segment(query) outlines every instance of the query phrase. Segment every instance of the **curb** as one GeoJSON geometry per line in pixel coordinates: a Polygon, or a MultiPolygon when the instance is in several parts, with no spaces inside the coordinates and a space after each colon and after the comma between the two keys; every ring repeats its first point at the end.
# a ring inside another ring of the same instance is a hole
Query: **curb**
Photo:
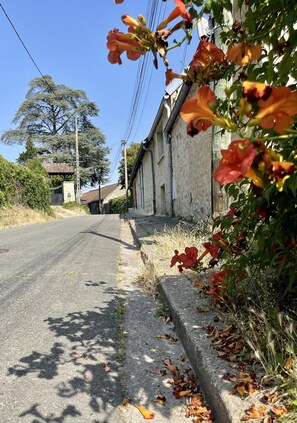
{"type": "MultiPolygon", "coordinates": [[[[208,337],[206,329],[209,325],[214,325],[214,320],[217,316],[217,312],[210,310],[209,303],[199,293],[183,275],[167,276],[158,277],[158,291],[162,299],[171,311],[173,321],[178,336],[187,354],[191,364],[207,403],[211,409],[216,423],[239,423],[245,414],[245,410],[253,404],[253,398],[247,398],[243,401],[237,396],[233,394],[233,384],[222,377],[229,372],[234,372],[234,366],[224,360],[219,358],[211,343],[211,339],[208,337]],[[203,309],[203,313],[198,311],[203,309]]],[[[134,221],[127,219],[135,242],[140,251],[143,262],[150,259],[149,249],[146,244],[139,239],[134,225],[134,221]]]]}
{"type": "Polygon", "coordinates": [[[227,361],[218,358],[205,329],[214,323],[214,318],[218,315],[213,311],[207,311],[209,307],[208,303],[204,298],[200,297],[197,291],[185,277],[181,276],[161,276],[159,280],[158,290],[163,300],[170,309],[177,334],[182,343],[191,363],[201,389],[217,423],[239,423],[244,414],[244,410],[249,407],[252,403],[248,404],[232,393],[233,389],[233,384],[223,379],[223,376],[228,372],[235,372],[227,361]],[[197,309],[206,311],[198,313],[197,309]]]}

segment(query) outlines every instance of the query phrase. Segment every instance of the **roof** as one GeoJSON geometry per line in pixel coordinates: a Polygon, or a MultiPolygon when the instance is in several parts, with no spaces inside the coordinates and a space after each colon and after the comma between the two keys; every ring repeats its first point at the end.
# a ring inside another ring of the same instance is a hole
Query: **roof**
{"type": "MultiPolygon", "coordinates": [[[[166,93],[170,95],[170,96],[180,88],[177,94],[177,98],[176,98],[164,129],[163,128],[163,133],[169,134],[171,131],[174,123],[179,113],[180,109],[188,94],[192,84],[187,84],[185,83],[181,84],[177,82],[172,85],[169,91],[167,86],[166,93]]],[[[130,175],[129,186],[127,187],[131,188],[134,180],[143,158],[148,148],[147,148],[152,140],[161,118],[165,107],[165,100],[163,96],[158,110],[154,121],[148,136],[141,144],[130,175]]]]}
{"type": "MultiPolygon", "coordinates": [[[[86,204],[99,201],[99,188],[97,188],[84,193],[80,196],[80,201],[86,204]]],[[[119,187],[118,182],[114,184],[108,185],[100,188],[100,195],[102,201],[105,198],[110,194],[116,189],[119,187]]]]}
{"type": "Polygon", "coordinates": [[[73,174],[75,173],[74,168],[64,163],[56,163],[54,164],[43,164],[44,169],[46,170],[48,174],[73,174]]]}

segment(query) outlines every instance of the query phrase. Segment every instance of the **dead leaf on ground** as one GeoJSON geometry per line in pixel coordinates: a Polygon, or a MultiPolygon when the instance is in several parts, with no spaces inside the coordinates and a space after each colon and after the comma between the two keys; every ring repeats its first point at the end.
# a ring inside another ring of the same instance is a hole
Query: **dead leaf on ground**
{"type": "Polygon", "coordinates": [[[127,397],[124,397],[121,404],[118,407],[121,412],[126,412],[127,410],[127,406],[126,408],[127,404],[129,404],[131,401],[132,400],[127,397]]]}
{"type": "Polygon", "coordinates": [[[241,399],[244,399],[246,392],[245,386],[243,382],[236,384],[234,388],[236,392],[240,395],[241,399]]]}
{"type": "Polygon", "coordinates": [[[111,369],[110,368],[108,364],[107,363],[103,363],[105,364],[102,364],[102,367],[103,371],[107,373],[110,372],[111,369]]]}
{"type": "Polygon", "coordinates": [[[173,336],[169,334],[164,334],[166,335],[157,335],[156,338],[159,339],[165,339],[172,343],[174,343],[178,342],[178,338],[173,336]]]}
{"type": "Polygon", "coordinates": [[[177,400],[178,399],[179,399],[186,396],[190,396],[192,393],[192,391],[191,390],[187,390],[181,391],[177,389],[174,392],[173,390],[173,394],[177,400]]]}
{"type": "Polygon", "coordinates": [[[135,407],[139,410],[142,415],[144,419],[154,419],[155,415],[153,412],[141,406],[135,404],[135,407]]]}
{"type": "Polygon", "coordinates": [[[167,358],[163,360],[164,365],[167,366],[172,364],[172,362],[170,358],[167,358]]]}
{"type": "Polygon", "coordinates": [[[154,399],[153,398],[152,402],[155,402],[161,405],[164,405],[166,401],[166,397],[161,395],[159,395],[154,399]]]}
{"type": "Polygon", "coordinates": [[[199,392],[198,394],[194,394],[190,399],[186,409],[186,417],[196,417],[197,419],[193,421],[197,422],[203,422],[210,423],[212,422],[211,413],[210,409],[207,407],[203,405],[204,399],[203,401],[203,397],[199,392]]]}
{"type": "Polygon", "coordinates": [[[270,410],[273,416],[278,417],[280,417],[286,415],[288,412],[287,408],[283,405],[273,405],[270,410]]]}
{"type": "Polygon", "coordinates": [[[158,369],[160,370],[150,371],[151,374],[163,376],[167,375],[167,373],[165,369],[158,369]]]}
{"type": "Polygon", "coordinates": [[[267,415],[266,408],[266,407],[262,405],[258,407],[257,408],[254,404],[247,410],[246,411],[246,416],[241,419],[241,421],[245,421],[262,418],[266,416],[267,415]]]}

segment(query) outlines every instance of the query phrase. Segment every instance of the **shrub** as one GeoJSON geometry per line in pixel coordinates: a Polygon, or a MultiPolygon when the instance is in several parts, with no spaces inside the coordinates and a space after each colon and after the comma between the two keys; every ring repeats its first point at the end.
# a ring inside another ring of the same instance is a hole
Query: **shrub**
{"type": "Polygon", "coordinates": [[[29,162],[28,167],[15,165],[7,161],[2,157],[0,155],[0,206],[9,205],[21,205],[40,210],[50,213],[50,202],[48,180],[40,163],[38,164],[35,159],[29,162]]]}
{"type": "MultiPolygon", "coordinates": [[[[127,212],[127,205],[126,196],[120,196],[109,201],[109,212],[112,214],[121,214],[127,212]]],[[[128,199],[128,207],[131,207],[132,203],[131,196],[129,196],[128,199]]]]}

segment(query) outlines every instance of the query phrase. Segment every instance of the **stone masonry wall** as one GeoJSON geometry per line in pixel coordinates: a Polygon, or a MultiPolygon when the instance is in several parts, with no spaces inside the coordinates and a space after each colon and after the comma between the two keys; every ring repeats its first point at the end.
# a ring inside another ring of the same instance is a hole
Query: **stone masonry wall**
{"type": "Polygon", "coordinates": [[[146,152],[143,158],[142,163],[139,168],[136,175],[134,183],[134,192],[136,207],[137,210],[145,214],[153,214],[153,191],[152,176],[151,157],[149,152],[146,152]]]}
{"type": "Polygon", "coordinates": [[[156,215],[164,215],[168,214],[169,201],[168,200],[168,183],[169,179],[168,160],[168,153],[167,149],[168,147],[165,141],[163,131],[167,121],[167,111],[164,107],[162,118],[160,120],[157,131],[155,132],[151,146],[154,156],[155,179],[156,197],[156,215]],[[162,147],[159,145],[162,144],[162,147]]]}
{"type": "MultiPolygon", "coordinates": [[[[172,145],[173,179],[173,204],[175,216],[194,220],[205,219],[211,215],[211,138],[212,128],[193,137],[186,135],[186,123],[178,116],[173,128],[171,141],[172,145]]],[[[195,96],[197,90],[197,86],[193,86],[188,95],[187,99],[195,96]]]]}

